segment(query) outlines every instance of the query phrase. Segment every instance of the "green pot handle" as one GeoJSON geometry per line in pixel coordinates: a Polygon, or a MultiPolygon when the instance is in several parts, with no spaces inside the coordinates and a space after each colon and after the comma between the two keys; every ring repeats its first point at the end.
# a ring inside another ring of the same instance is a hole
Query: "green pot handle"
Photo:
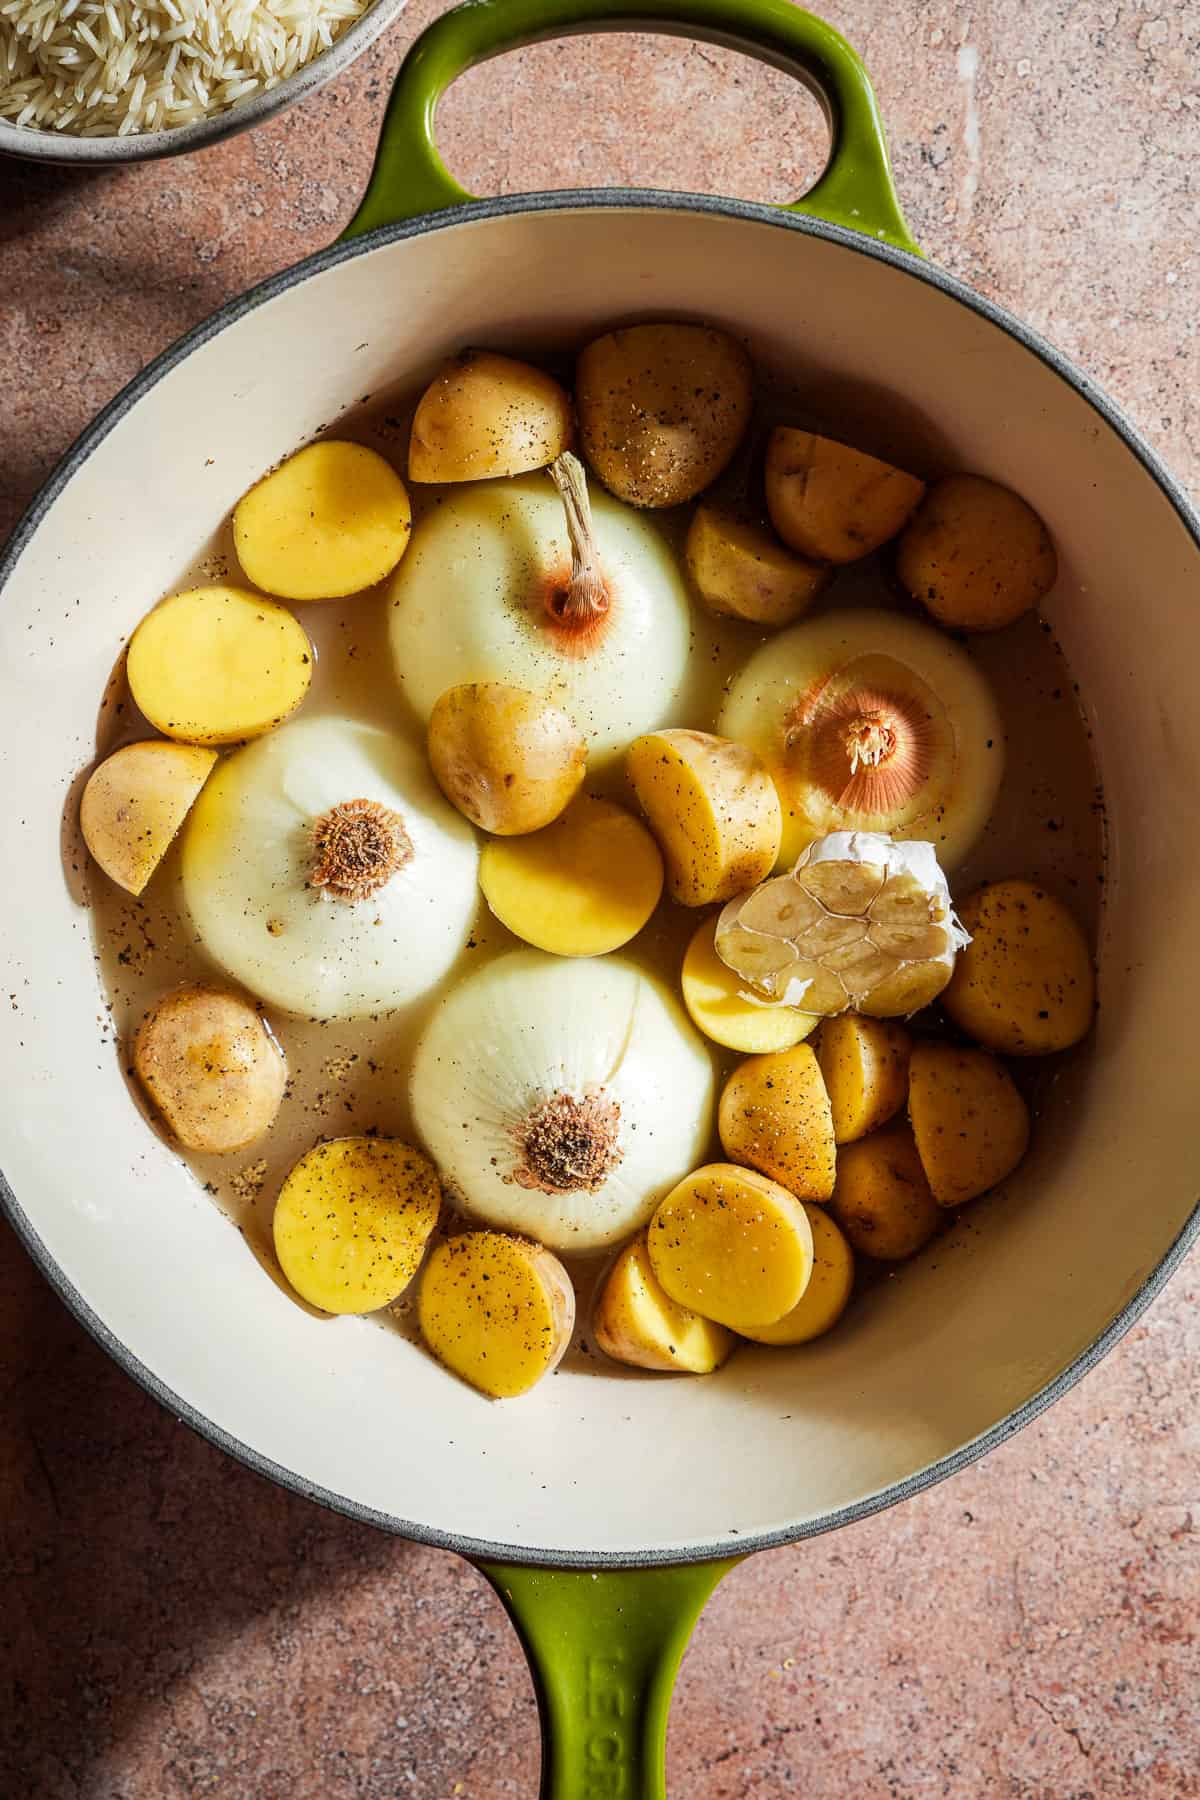
{"type": "Polygon", "coordinates": [[[665,1800],[665,1745],[671,1690],[690,1632],[717,1583],[740,1558],[703,1564],[600,1571],[544,1569],[484,1563],[479,1565],[507,1607],[531,1662],[543,1728],[541,1800],[665,1800]]]}
{"type": "Polygon", "coordinates": [[[918,255],[894,190],[883,127],[869,78],[855,51],[826,23],[786,0],[468,0],[439,17],[414,44],[400,69],[384,121],[376,162],[364,199],[343,236],[350,239],[370,230],[458,205],[473,198],[450,176],[437,151],[434,134],[436,107],[448,85],[475,63],[533,42],[597,30],[642,30],[693,37],[735,48],[794,73],[819,98],[831,129],[832,147],[828,165],[813,189],[786,209],[850,228],[918,255]]]}

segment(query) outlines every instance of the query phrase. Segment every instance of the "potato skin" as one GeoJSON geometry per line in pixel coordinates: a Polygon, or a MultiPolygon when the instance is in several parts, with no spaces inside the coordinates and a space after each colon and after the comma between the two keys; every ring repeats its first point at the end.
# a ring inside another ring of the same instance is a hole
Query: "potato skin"
{"type": "Polygon", "coordinates": [[[764,764],[753,750],[711,733],[673,728],[643,735],[631,745],[626,758],[626,773],[663,853],[669,894],[682,905],[700,906],[730,899],[762,881],[775,865],[782,831],[782,813],[778,792],[764,764]]]}
{"type": "Polygon", "coordinates": [[[587,761],[586,741],[567,713],[526,690],[497,681],[451,687],[435,704],[427,729],[427,749],[433,773],[446,796],[473,824],[497,836],[521,835],[547,826],[563,812],[583,783],[587,761]]]}
{"type": "Polygon", "coordinates": [[[91,856],[108,877],[133,895],[140,895],[170,846],[218,758],[215,750],[156,738],[123,746],[101,763],[90,776],[81,799],[80,827],[91,856]]]}
{"type": "Polygon", "coordinates": [[[852,447],[808,431],[782,426],[774,428],[768,443],[765,473],[766,500],[773,526],[783,541],[802,556],[839,565],[867,556],[900,531],[925,492],[923,481],[852,447]]]}
{"type": "Polygon", "coordinates": [[[882,1126],[904,1106],[908,1089],[908,1065],[912,1044],[911,1034],[900,1024],[846,1012],[823,1023],[815,1050],[830,1098],[836,1142],[840,1145],[857,1140],[882,1126]]]}
{"type": "Polygon", "coordinates": [[[931,1191],[908,1122],[900,1121],[844,1147],[839,1154],[837,1180],[830,1210],[855,1251],[877,1260],[899,1262],[917,1253],[934,1234],[943,1215],[931,1191]]]}
{"type": "Polygon", "coordinates": [[[835,1147],[833,1121],[828,1095],[814,1051],[804,1043],[793,1048],[747,1059],[732,1073],[721,1094],[718,1117],[720,1139],[728,1157],[760,1171],[802,1200],[828,1201],[835,1186],[835,1147]]]}
{"type": "Polygon", "coordinates": [[[687,535],[685,557],[692,582],[708,610],[720,616],[729,616],[773,628],[792,623],[806,613],[829,581],[831,569],[793,554],[767,528],[714,503],[704,502],[696,507],[687,535]]]}
{"type": "Polygon", "coordinates": [[[1030,1138],[1029,1111],[1006,1068],[987,1052],[938,1044],[916,1045],[910,1060],[909,1115],[919,1156],[934,1197],[941,1207],[954,1207],[970,1201],[1005,1179],[1024,1157],[1030,1138]]]}
{"type": "Polygon", "coordinates": [[[574,434],[571,400],[558,382],[534,365],[489,351],[467,349],[448,360],[433,378],[418,404],[413,420],[407,465],[410,479],[421,484],[459,482],[515,475],[545,467],[570,445],[574,434]]]}
{"type": "Polygon", "coordinates": [[[180,1144],[195,1151],[227,1153],[243,1149],[269,1130],[283,1099],[287,1074],[284,1054],[257,1009],[238,994],[213,987],[185,985],[164,996],[144,1019],[136,1034],[133,1060],[137,1077],[180,1144]]]}
{"type": "Polygon", "coordinates": [[[1052,588],[1057,577],[1057,556],[1047,529],[1038,514],[1014,491],[980,476],[958,473],[935,483],[902,534],[897,549],[897,570],[906,588],[944,627],[981,632],[1001,629],[1037,605],[1052,588]]]}
{"type": "Polygon", "coordinates": [[[1090,950],[1082,930],[1066,906],[1043,889],[1022,879],[983,885],[959,907],[959,917],[973,940],[958,956],[953,976],[941,999],[946,1012],[961,1030],[987,1049],[1011,1056],[1045,1055],[1069,1048],[1088,1034],[1095,1012],[1095,976],[1090,950]]]}
{"type": "Polygon", "coordinates": [[[686,323],[641,324],[609,332],[588,344],[577,359],[576,400],[582,445],[588,460],[610,492],[638,507],[659,508],[681,504],[707,488],[731,459],[749,423],[752,401],[752,368],[745,350],[728,334],[712,327],[686,323]]]}

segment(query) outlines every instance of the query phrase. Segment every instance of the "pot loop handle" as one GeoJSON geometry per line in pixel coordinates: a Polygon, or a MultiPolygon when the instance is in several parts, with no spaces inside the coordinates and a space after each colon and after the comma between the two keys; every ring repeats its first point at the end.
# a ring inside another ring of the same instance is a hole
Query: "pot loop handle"
{"type": "Polygon", "coordinates": [[[456,78],[476,63],[534,42],[600,30],[638,30],[700,39],[745,52],[797,76],[819,100],[830,128],[832,146],[828,164],[811,191],[784,209],[850,229],[918,255],[893,186],[884,132],[871,82],[857,54],[830,25],[786,0],[466,0],[436,20],[415,43],[399,71],[385,117],[373,172],[365,195],[343,238],[461,205],[474,198],[449,174],[435,146],[435,115],[440,97],[456,78]]]}

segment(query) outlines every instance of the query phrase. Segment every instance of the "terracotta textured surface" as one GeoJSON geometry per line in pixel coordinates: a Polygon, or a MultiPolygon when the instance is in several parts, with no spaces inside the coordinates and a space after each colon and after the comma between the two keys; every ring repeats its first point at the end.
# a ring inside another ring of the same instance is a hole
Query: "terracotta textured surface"
{"type": "MultiPolygon", "coordinates": [[[[531,1686],[500,1605],[466,1565],[326,1516],[231,1464],[160,1411],[78,1329],[0,1229],[0,1795],[5,1800],[169,1800],[188,1795],[499,1800],[536,1793],[536,1723],[531,1686]]],[[[1140,1328],[1051,1414],[980,1466],[906,1506],[835,1536],[743,1564],[716,1594],[686,1659],[670,1735],[672,1795],[687,1799],[1010,1796],[1041,1800],[1200,1795],[1200,1426],[1200,1266],[1194,1257],[1140,1328]]],[[[1034,322],[1110,389],[1194,490],[1200,486],[1200,259],[1193,244],[1200,182],[1200,9],[1178,0],[976,0],[917,7],[838,0],[829,16],[862,50],[875,77],[910,221],[928,253],[1034,322]]],[[[89,175],[5,164],[0,172],[0,530],[7,529],[72,437],[146,360],[233,293],[330,241],[363,188],[390,73],[436,0],[413,0],[405,20],[343,79],[269,126],[188,161],[89,175]]],[[[788,79],[709,48],[622,38],[540,48],[470,75],[444,104],[441,137],[453,168],[480,192],[619,180],[784,198],[819,166],[824,133],[815,106],[788,79]]]]}

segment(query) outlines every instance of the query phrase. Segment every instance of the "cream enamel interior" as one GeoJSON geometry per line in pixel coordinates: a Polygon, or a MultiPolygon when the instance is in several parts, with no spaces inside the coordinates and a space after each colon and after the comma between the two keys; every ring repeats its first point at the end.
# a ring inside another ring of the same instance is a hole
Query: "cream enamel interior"
{"type": "Polygon", "coordinates": [[[1192,1058],[1180,1054],[1200,952],[1192,918],[1200,843],[1186,828],[1200,772],[1193,691],[1200,636],[1200,551],[1171,502],[1115,431],[1035,353],[951,296],[846,244],[757,218],[678,208],[563,205],[549,210],[476,215],[371,248],[288,286],[199,343],[115,422],[51,504],[13,570],[0,603],[0,828],[8,874],[0,899],[7,1004],[0,1016],[0,1166],[43,1249],[122,1346],[195,1412],[299,1481],[422,1530],[569,1559],[711,1550],[803,1527],[878,1493],[983,1435],[1058,1375],[1105,1330],[1169,1249],[1193,1209],[1200,1180],[1192,1058]],[[1058,542],[1063,573],[1048,606],[1095,723],[1113,830],[1098,1036],[1085,1087],[1046,1133],[1004,1203],[981,1202],[964,1228],[899,1283],[877,1289],[843,1332],[794,1356],[749,1348],[706,1381],[564,1374],[519,1404],[488,1404],[405,1342],[360,1320],[319,1322],[286,1299],[128,1101],[93,964],[88,922],[60,862],[59,823],[72,783],[91,760],[97,704],[119,640],[188,567],[222,515],[262,472],[369,390],[420,377],[465,341],[516,349],[576,341],[602,322],[655,314],[702,316],[746,334],[756,357],[889,395],[947,456],[1034,495],[1058,542]]]}

